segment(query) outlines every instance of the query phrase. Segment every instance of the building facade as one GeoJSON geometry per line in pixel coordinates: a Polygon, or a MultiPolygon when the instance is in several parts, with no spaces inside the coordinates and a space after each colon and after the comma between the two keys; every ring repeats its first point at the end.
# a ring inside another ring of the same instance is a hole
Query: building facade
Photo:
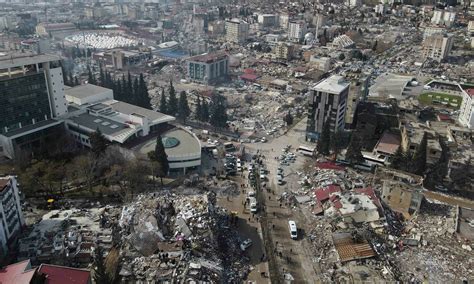
{"type": "Polygon", "coordinates": [[[20,198],[16,178],[13,176],[8,176],[6,177],[0,177],[0,248],[0,255],[3,256],[8,252],[8,246],[13,239],[18,235],[25,223],[25,222],[21,208],[20,198]]]}
{"type": "Polygon", "coordinates": [[[214,53],[212,54],[205,54],[192,57],[187,60],[187,77],[192,81],[204,84],[213,84],[227,80],[229,72],[229,58],[227,54],[221,53],[214,53]]]}
{"type": "Polygon", "coordinates": [[[466,127],[470,129],[474,129],[474,88],[469,88],[471,89],[464,89],[463,92],[463,96],[462,103],[460,109],[459,120],[458,118],[459,123],[466,127]]]}
{"type": "Polygon", "coordinates": [[[291,60],[291,59],[293,56],[294,50],[294,46],[293,44],[283,43],[278,43],[274,48],[274,55],[276,59],[291,60]]]}
{"type": "Polygon", "coordinates": [[[442,25],[447,27],[451,27],[454,23],[456,17],[456,13],[451,11],[437,10],[436,11],[435,10],[431,19],[431,23],[437,25],[442,25]]]}
{"type": "Polygon", "coordinates": [[[292,41],[293,42],[299,42],[303,40],[305,33],[306,35],[307,27],[306,22],[302,21],[293,21],[295,22],[290,22],[288,26],[288,40],[292,41]]]}
{"type": "Polygon", "coordinates": [[[249,25],[247,22],[237,19],[232,19],[234,20],[230,20],[226,21],[225,25],[226,35],[226,41],[236,43],[243,43],[247,41],[249,30],[249,25]]]}
{"type": "Polygon", "coordinates": [[[451,35],[434,34],[430,36],[427,36],[423,42],[422,49],[422,54],[423,58],[430,58],[439,61],[441,61],[446,58],[449,54],[452,48],[453,44],[453,39],[451,35]]]}
{"type": "Polygon", "coordinates": [[[334,75],[320,82],[310,90],[310,96],[308,116],[306,135],[306,140],[313,141],[318,140],[323,128],[324,124],[327,120],[330,124],[331,133],[345,128],[345,116],[350,83],[345,80],[341,75],[334,75]]]}
{"type": "Polygon", "coordinates": [[[0,149],[7,158],[14,158],[16,150],[31,150],[42,144],[48,129],[56,126],[61,123],[53,119],[67,114],[68,112],[64,91],[64,86],[62,70],[60,63],[61,57],[43,54],[37,55],[20,54],[0,57],[0,104],[3,108],[0,118],[0,149]]]}

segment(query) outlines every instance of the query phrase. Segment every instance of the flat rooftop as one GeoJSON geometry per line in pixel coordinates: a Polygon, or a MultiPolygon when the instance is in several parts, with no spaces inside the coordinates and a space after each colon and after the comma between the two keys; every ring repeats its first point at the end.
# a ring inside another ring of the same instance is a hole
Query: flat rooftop
{"type": "Polygon", "coordinates": [[[40,63],[54,61],[58,61],[62,59],[60,56],[51,54],[42,54],[20,53],[11,53],[4,56],[0,56],[0,69],[12,68],[20,66],[40,63]]]}
{"type": "Polygon", "coordinates": [[[102,102],[102,104],[110,106],[114,110],[120,113],[131,115],[146,117],[150,120],[154,122],[165,122],[174,121],[175,119],[174,117],[158,112],[130,104],[124,102],[112,100],[102,102]]]}
{"type": "Polygon", "coordinates": [[[316,84],[313,88],[314,90],[328,93],[337,94],[341,93],[343,91],[347,88],[349,87],[350,83],[343,78],[345,77],[338,75],[334,75],[316,84]]]}
{"type": "Polygon", "coordinates": [[[401,98],[404,91],[407,85],[414,77],[392,74],[388,73],[381,75],[375,79],[375,83],[369,88],[369,95],[379,97],[386,97],[401,98]]]}
{"type": "Polygon", "coordinates": [[[69,117],[69,120],[73,121],[77,125],[90,129],[92,131],[99,129],[103,134],[111,136],[117,136],[124,132],[128,132],[130,129],[127,125],[107,118],[102,116],[96,116],[86,113],[78,115],[69,117]]]}
{"type": "Polygon", "coordinates": [[[220,52],[216,53],[205,54],[194,56],[189,58],[188,61],[201,62],[206,63],[210,63],[227,58],[228,56],[227,54],[220,52]]]}
{"type": "Polygon", "coordinates": [[[80,98],[80,99],[89,97],[111,91],[112,90],[103,87],[91,84],[83,84],[85,85],[81,85],[70,88],[65,88],[65,94],[72,97],[80,98]]]}
{"type": "Polygon", "coordinates": [[[54,119],[47,119],[49,120],[44,120],[36,123],[34,124],[27,125],[21,128],[16,129],[0,135],[11,138],[21,137],[21,136],[45,129],[62,123],[62,121],[52,120],[54,119]]]}
{"type": "MultiPolygon", "coordinates": [[[[165,148],[165,151],[170,158],[184,156],[188,156],[193,155],[201,152],[201,146],[199,140],[191,134],[184,130],[179,128],[175,128],[162,134],[162,138],[176,138],[179,142],[175,147],[165,148]]],[[[153,139],[145,144],[140,150],[141,153],[146,155],[149,152],[155,150],[156,139],[153,139]]]]}

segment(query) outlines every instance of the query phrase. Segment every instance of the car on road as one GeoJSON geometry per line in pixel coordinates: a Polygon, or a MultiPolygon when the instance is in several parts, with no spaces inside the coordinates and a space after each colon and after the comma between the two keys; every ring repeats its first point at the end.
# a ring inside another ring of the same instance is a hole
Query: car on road
{"type": "Polygon", "coordinates": [[[252,245],[253,243],[251,239],[247,239],[243,241],[240,245],[241,250],[244,251],[252,245]]]}

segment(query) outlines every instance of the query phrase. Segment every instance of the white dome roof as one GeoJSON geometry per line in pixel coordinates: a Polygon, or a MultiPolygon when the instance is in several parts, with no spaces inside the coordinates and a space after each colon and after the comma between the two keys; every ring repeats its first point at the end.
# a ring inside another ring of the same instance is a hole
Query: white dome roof
{"type": "Polygon", "coordinates": [[[306,33],[304,38],[306,39],[304,40],[313,40],[314,38],[314,34],[310,32],[308,32],[309,33],[306,33]]]}

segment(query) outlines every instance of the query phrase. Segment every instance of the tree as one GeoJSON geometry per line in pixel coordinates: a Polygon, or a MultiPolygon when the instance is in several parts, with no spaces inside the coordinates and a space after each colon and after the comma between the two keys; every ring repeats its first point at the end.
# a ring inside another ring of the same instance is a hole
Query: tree
{"type": "Polygon", "coordinates": [[[144,79],[143,73],[140,73],[139,80],[139,98],[140,104],[138,105],[144,108],[151,109],[152,109],[150,98],[148,91],[148,89],[146,83],[144,79]]]}
{"type": "Polygon", "coordinates": [[[215,127],[226,127],[227,125],[227,119],[226,101],[225,97],[219,94],[213,94],[211,98],[210,111],[210,123],[215,127]]]}
{"type": "Polygon", "coordinates": [[[100,284],[107,284],[112,283],[112,280],[106,270],[105,260],[104,259],[103,250],[101,246],[97,246],[95,250],[94,261],[94,277],[95,283],[100,284]]]}
{"type": "Polygon", "coordinates": [[[188,102],[186,93],[185,91],[181,91],[180,93],[178,105],[179,106],[178,111],[178,118],[180,118],[184,123],[186,120],[189,116],[191,112],[188,102]]]}
{"type": "Polygon", "coordinates": [[[169,170],[169,164],[161,136],[158,136],[156,141],[155,150],[148,153],[148,157],[151,161],[156,163],[157,169],[156,175],[161,178],[161,183],[163,186],[163,179],[167,174],[169,170]]]}
{"type": "Polygon", "coordinates": [[[93,75],[92,71],[90,67],[91,66],[86,67],[88,68],[88,82],[89,84],[93,84],[95,85],[97,84],[96,80],[95,75],[93,75]]]}
{"type": "Polygon", "coordinates": [[[341,53],[338,57],[338,59],[342,61],[345,60],[345,56],[344,53],[341,53]]]}
{"type": "Polygon", "coordinates": [[[172,81],[170,81],[169,91],[169,95],[167,109],[169,115],[176,116],[176,115],[178,111],[178,100],[176,96],[176,92],[173,85],[172,81]]]}
{"type": "Polygon", "coordinates": [[[104,153],[109,144],[109,143],[105,138],[101,132],[99,128],[95,131],[96,132],[91,133],[90,138],[91,150],[97,158],[98,157],[104,153]]]}
{"type": "Polygon", "coordinates": [[[126,86],[125,91],[126,89],[124,99],[126,99],[126,102],[131,103],[133,103],[134,99],[133,86],[133,81],[130,72],[128,72],[126,85],[123,86],[126,86]]]}
{"type": "Polygon", "coordinates": [[[100,86],[105,87],[106,85],[105,75],[104,71],[102,67],[102,64],[99,64],[99,76],[100,86]]]}
{"type": "Polygon", "coordinates": [[[202,110],[201,99],[199,95],[197,98],[195,112],[195,119],[199,121],[203,120],[202,119],[202,110]]]}
{"type": "Polygon", "coordinates": [[[132,104],[134,105],[141,106],[141,102],[139,86],[138,78],[136,76],[133,81],[132,94],[132,104]]]}
{"type": "Polygon", "coordinates": [[[318,153],[322,155],[329,155],[330,151],[330,141],[331,135],[329,118],[324,123],[322,128],[321,135],[318,141],[317,146],[318,153]]]}
{"type": "Polygon", "coordinates": [[[201,121],[204,122],[208,122],[209,120],[210,114],[209,110],[209,106],[207,101],[204,97],[202,104],[202,108],[201,121]]]}
{"type": "Polygon", "coordinates": [[[164,114],[167,114],[168,112],[168,108],[167,101],[165,93],[164,88],[162,88],[162,91],[160,99],[159,111],[164,114]]]}
{"type": "Polygon", "coordinates": [[[416,174],[421,175],[425,172],[426,168],[426,161],[427,141],[427,136],[426,132],[425,132],[422,139],[415,152],[413,156],[412,165],[412,169],[411,167],[412,172],[416,174]]]}
{"type": "Polygon", "coordinates": [[[283,120],[284,120],[284,121],[287,125],[288,126],[292,125],[294,121],[294,119],[290,111],[288,111],[283,120]]]}
{"type": "Polygon", "coordinates": [[[358,134],[354,133],[353,132],[346,154],[346,160],[353,164],[362,162],[364,160],[363,156],[361,152],[361,145],[362,143],[361,138],[358,134]]]}

